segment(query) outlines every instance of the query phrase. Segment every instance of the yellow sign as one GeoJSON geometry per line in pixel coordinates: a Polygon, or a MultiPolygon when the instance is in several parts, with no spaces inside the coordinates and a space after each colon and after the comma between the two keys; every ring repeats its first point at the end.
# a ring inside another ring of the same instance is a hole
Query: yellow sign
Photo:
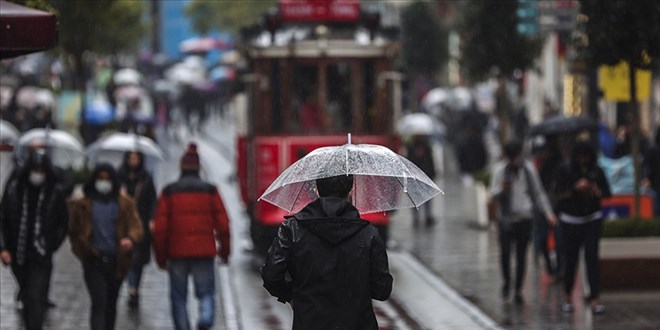
{"type": "MultiPolygon", "coordinates": [[[[609,101],[619,101],[621,102],[630,101],[629,67],[627,63],[623,61],[615,66],[601,66],[599,69],[599,86],[603,91],[605,99],[609,101]]],[[[637,70],[636,75],[637,101],[643,101],[649,98],[651,93],[651,86],[652,76],[650,70],[637,70]]]]}

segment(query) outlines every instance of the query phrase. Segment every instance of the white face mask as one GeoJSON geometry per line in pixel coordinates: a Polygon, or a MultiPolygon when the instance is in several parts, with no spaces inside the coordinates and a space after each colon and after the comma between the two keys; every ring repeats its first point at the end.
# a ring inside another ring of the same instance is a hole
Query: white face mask
{"type": "Polygon", "coordinates": [[[112,188],[112,184],[110,181],[106,180],[98,180],[96,181],[95,182],[95,189],[100,193],[104,195],[105,195],[111,192],[112,188]]]}
{"type": "Polygon", "coordinates": [[[45,180],[46,177],[44,173],[32,171],[31,173],[30,171],[29,179],[30,183],[35,186],[39,186],[43,184],[45,180]]]}

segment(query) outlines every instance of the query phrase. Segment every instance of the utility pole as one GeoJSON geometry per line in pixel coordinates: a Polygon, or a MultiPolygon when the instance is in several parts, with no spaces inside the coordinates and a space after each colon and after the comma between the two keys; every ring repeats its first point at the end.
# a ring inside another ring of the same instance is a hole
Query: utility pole
{"type": "Polygon", "coordinates": [[[150,13],[152,23],[151,34],[151,46],[152,54],[156,54],[161,52],[161,42],[160,38],[161,32],[160,2],[162,0],[151,0],[151,4],[150,13]]]}

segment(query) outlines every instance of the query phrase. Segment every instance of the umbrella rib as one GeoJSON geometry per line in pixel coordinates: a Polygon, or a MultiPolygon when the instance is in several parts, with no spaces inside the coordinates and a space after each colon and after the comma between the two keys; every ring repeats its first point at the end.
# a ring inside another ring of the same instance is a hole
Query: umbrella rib
{"type": "Polygon", "coordinates": [[[304,182],[303,182],[298,190],[298,191],[295,197],[292,202],[291,208],[287,211],[292,212],[295,206],[296,202],[298,199],[302,191],[305,184],[304,182]]]}
{"type": "MultiPolygon", "coordinates": [[[[405,194],[415,207],[417,208],[418,206],[415,202],[410,195],[411,194],[406,193],[405,194]]],[[[399,177],[395,177],[397,182],[399,183],[404,190],[404,193],[407,189],[402,183],[399,179],[399,177]]]]}

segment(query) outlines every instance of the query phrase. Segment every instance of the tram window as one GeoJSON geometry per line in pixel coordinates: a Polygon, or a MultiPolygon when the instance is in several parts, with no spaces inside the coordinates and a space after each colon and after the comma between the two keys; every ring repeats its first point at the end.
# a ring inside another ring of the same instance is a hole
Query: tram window
{"type": "Polygon", "coordinates": [[[309,133],[318,133],[323,131],[324,125],[322,118],[324,117],[318,95],[318,70],[316,65],[298,65],[294,67],[293,78],[293,86],[292,97],[293,107],[295,110],[296,122],[299,126],[295,130],[309,133]]]}
{"type": "Polygon", "coordinates": [[[271,111],[272,118],[271,123],[271,132],[281,132],[283,128],[282,117],[282,99],[281,94],[280,63],[274,60],[271,66],[270,81],[272,94],[271,111]]]}
{"type": "Polygon", "coordinates": [[[364,105],[360,107],[363,112],[361,115],[364,120],[364,127],[367,132],[373,132],[375,128],[373,124],[377,115],[375,106],[376,90],[375,81],[374,66],[372,62],[366,61],[363,65],[364,88],[365,94],[363,99],[364,105]]]}
{"type": "Polygon", "coordinates": [[[351,129],[353,120],[351,110],[352,110],[351,69],[350,64],[341,62],[328,65],[327,74],[327,84],[328,88],[327,95],[327,113],[330,125],[329,129],[333,132],[345,132],[351,129]]]}

